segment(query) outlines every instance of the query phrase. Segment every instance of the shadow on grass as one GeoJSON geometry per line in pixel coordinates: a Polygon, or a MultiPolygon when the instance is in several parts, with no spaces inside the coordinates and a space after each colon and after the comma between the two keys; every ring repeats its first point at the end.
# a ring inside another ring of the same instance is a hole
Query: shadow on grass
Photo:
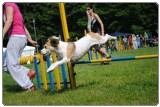
{"type": "Polygon", "coordinates": [[[44,95],[51,95],[60,94],[70,90],[72,89],[67,88],[69,89],[64,89],[56,90],[58,89],[52,90],[43,90],[42,93],[44,95]]]}
{"type": "Polygon", "coordinates": [[[112,64],[109,62],[103,62],[105,63],[102,62],[100,63],[93,63],[89,64],[89,66],[93,66],[98,65],[100,66],[107,65],[105,66],[110,65],[112,64]]]}
{"type": "Polygon", "coordinates": [[[79,85],[75,88],[81,88],[85,87],[85,88],[89,86],[92,86],[97,84],[97,82],[90,82],[88,83],[79,85]]]}
{"type": "Polygon", "coordinates": [[[84,88],[98,84],[95,82],[88,82],[90,83],[82,84],[77,86],[76,89],[73,89],[73,90],[69,87],[66,89],[62,88],[61,90],[54,89],[56,90],[46,90],[45,92],[45,90],[41,93],[44,95],[48,95],[59,94],[64,93],[68,91],[72,91],[76,90],[77,89],[84,88]]]}
{"type": "Polygon", "coordinates": [[[22,90],[22,88],[17,85],[3,85],[3,92],[4,90],[8,92],[13,92],[13,93],[17,92],[21,92],[22,90]]]}

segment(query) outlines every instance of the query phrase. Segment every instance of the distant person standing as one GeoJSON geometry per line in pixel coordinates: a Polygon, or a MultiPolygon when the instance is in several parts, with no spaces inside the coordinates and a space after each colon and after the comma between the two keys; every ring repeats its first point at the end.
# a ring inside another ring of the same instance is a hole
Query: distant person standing
{"type": "Polygon", "coordinates": [[[145,37],[142,35],[140,35],[140,42],[141,48],[145,47],[145,37]]]}
{"type": "Polygon", "coordinates": [[[149,36],[146,32],[144,32],[145,40],[145,45],[148,46],[148,42],[149,36]]]}
{"type": "Polygon", "coordinates": [[[132,47],[133,44],[132,41],[132,37],[130,35],[128,39],[130,49],[134,49],[132,47]]]}
{"type": "Polygon", "coordinates": [[[134,35],[133,33],[132,38],[133,47],[135,50],[138,49],[137,44],[137,39],[135,34],[134,35]]]}
{"type": "Polygon", "coordinates": [[[140,47],[140,37],[137,33],[137,45],[139,49],[140,47]]]}
{"type": "MultiPolygon", "coordinates": [[[[96,12],[95,14],[92,6],[93,5],[89,5],[87,8],[87,12],[85,13],[87,13],[88,21],[88,25],[87,26],[88,30],[89,30],[95,33],[99,33],[100,35],[104,36],[104,26],[100,18],[96,12]]],[[[110,58],[111,56],[105,51],[106,50],[102,48],[102,45],[96,45],[92,47],[96,49],[95,50],[99,52],[104,59],[106,56],[106,58],[110,58]]]]}
{"type": "Polygon", "coordinates": [[[124,45],[126,51],[127,49],[127,47],[128,41],[126,37],[126,36],[123,37],[123,41],[124,45]]]}
{"type": "Polygon", "coordinates": [[[3,39],[8,31],[9,38],[10,36],[9,40],[5,54],[6,54],[3,60],[4,64],[3,65],[3,69],[6,71],[8,71],[15,81],[24,89],[28,91],[32,91],[36,90],[36,88],[32,82],[31,79],[32,78],[35,76],[35,71],[31,70],[30,69],[20,65],[19,59],[21,55],[23,50],[27,44],[27,40],[34,46],[38,46],[37,42],[33,41],[26,27],[25,28],[23,17],[18,7],[15,3],[5,3],[4,6],[4,21],[5,23],[3,29],[3,39]]]}

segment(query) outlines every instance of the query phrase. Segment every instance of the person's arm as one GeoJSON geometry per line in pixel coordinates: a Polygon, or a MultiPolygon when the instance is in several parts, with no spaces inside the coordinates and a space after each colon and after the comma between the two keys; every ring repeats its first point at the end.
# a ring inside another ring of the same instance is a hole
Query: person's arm
{"type": "Polygon", "coordinates": [[[4,37],[11,26],[13,21],[13,17],[14,11],[12,7],[7,7],[6,10],[6,19],[7,19],[3,28],[3,40],[4,38],[4,37]]]}
{"type": "Polygon", "coordinates": [[[88,19],[88,23],[87,28],[90,32],[91,30],[91,18],[88,12],[89,11],[86,11],[88,19]]]}
{"type": "Polygon", "coordinates": [[[38,44],[35,40],[34,42],[31,37],[29,32],[26,27],[24,27],[25,29],[26,36],[29,42],[34,46],[38,46],[38,44]]]}
{"type": "Polygon", "coordinates": [[[99,14],[95,14],[94,16],[99,23],[101,27],[101,31],[103,37],[104,35],[104,26],[99,16],[97,15],[99,14]]]}

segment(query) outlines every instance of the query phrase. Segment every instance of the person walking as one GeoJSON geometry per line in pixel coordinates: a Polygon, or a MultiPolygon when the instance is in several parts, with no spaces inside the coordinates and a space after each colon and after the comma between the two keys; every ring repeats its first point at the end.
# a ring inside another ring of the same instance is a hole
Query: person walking
{"type": "Polygon", "coordinates": [[[4,19],[3,36],[3,40],[6,35],[7,31],[8,32],[9,38],[6,51],[3,60],[3,67],[4,71],[8,71],[13,78],[23,89],[28,91],[32,91],[36,90],[36,88],[34,84],[33,84],[31,80],[35,75],[35,71],[20,65],[20,63],[19,59],[21,55],[23,50],[27,44],[27,40],[34,46],[38,46],[38,43],[35,41],[33,41],[28,30],[27,29],[24,24],[24,20],[22,15],[18,7],[15,3],[9,3],[9,2],[4,4],[4,19]]]}
{"type": "MultiPolygon", "coordinates": [[[[90,5],[87,7],[87,11],[86,14],[87,12],[88,22],[87,28],[90,32],[91,31],[95,33],[98,33],[103,36],[104,36],[104,26],[98,14],[94,12],[92,5],[90,5]]],[[[108,54],[105,50],[106,49],[101,48],[104,46],[100,45],[96,45],[92,47],[101,54],[102,58],[109,58],[112,56],[108,54]]]]}

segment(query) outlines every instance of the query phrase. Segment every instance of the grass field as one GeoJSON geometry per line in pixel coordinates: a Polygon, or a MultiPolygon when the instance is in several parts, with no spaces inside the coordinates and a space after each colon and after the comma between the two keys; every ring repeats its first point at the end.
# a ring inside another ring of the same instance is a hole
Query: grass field
{"type": "MultiPolygon", "coordinates": [[[[102,65],[98,63],[77,65],[75,66],[76,76],[76,81],[77,87],[74,91],[70,89],[58,91],[50,91],[38,90],[34,92],[22,92],[20,87],[17,84],[11,77],[8,73],[3,72],[3,97],[2,101],[4,105],[61,105],[156,105],[159,103],[158,98],[158,58],[151,59],[145,59],[122,61],[112,62],[108,65],[102,65]]],[[[113,52],[112,57],[132,56],[141,55],[145,55],[158,54],[158,47],[151,48],[145,48],[137,50],[132,50],[117,52],[113,52]]],[[[29,65],[24,65],[30,68],[34,68],[33,64],[29,65]]],[[[34,78],[34,82],[36,85],[36,81],[34,78]]]]}

